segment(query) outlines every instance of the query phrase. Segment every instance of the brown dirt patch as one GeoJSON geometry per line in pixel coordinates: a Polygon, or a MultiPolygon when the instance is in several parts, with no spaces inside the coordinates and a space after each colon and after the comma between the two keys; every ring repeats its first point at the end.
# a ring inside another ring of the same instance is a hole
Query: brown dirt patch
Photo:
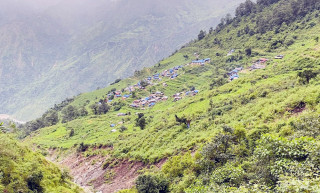
{"type": "Polygon", "coordinates": [[[162,160],[156,164],[152,165],[147,165],[142,162],[134,161],[123,160],[111,168],[103,169],[103,166],[108,156],[102,156],[98,155],[94,156],[86,157],[81,154],[76,153],[70,154],[64,157],[57,158],[55,151],[50,151],[49,159],[54,162],[58,162],[62,166],[70,169],[70,175],[74,177],[74,182],[79,185],[88,193],[98,192],[100,191],[103,193],[113,193],[123,189],[128,189],[134,186],[135,181],[139,175],[139,170],[153,166],[160,168],[166,162],[166,158],[162,160]],[[114,174],[109,180],[104,177],[110,173],[114,174]]]}
{"type": "Polygon", "coordinates": [[[288,113],[289,112],[293,114],[299,114],[303,112],[305,109],[306,111],[306,103],[302,102],[300,102],[297,106],[292,109],[288,109],[288,113]]]}

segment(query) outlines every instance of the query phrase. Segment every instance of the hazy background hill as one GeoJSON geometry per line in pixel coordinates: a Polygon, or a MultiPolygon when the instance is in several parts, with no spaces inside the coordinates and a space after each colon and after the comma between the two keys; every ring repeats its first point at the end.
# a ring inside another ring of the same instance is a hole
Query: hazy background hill
{"type": "Polygon", "coordinates": [[[1,106],[0,114],[10,114],[21,120],[29,120],[38,116],[49,107],[67,97],[105,86],[116,78],[122,78],[131,75],[134,71],[143,67],[153,65],[196,36],[201,29],[206,29],[217,24],[220,20],[219,18],[232,11],[241,0],[229,0],[225,1],[211,0],[198,1],[194,0],[136,0],[132,1],[124,0],[93,0],[45,1],[17,0],[13,1],[0,0],[0,102],[1,106]]]}

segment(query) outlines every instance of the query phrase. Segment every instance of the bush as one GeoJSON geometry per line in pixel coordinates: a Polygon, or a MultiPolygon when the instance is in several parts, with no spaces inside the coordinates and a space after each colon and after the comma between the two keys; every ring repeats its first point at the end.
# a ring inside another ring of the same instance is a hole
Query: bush
{"type": "Polygon", "coordinates": [[[194,161],[192,157],[190,152],[182,156],[175,156],[171,158],[164,164],[162,168],[162,172],[172,178],[178,177],[182,177],[186,169],[187,170],[192,170],[192,169],[194,166],[194,161]]]}
{"type": "Polygon", "coordinates": [[[308,136],[316,138],[316,137],[320,135],[320,119],[319,115],[306,115],[295,121],[291,122],[290,121],[290,125],[296,132],[297,130],[297,136],[308,136]]]}
{"type": "Polygon", "coordinates": [[[141,175],[143,176],[139,176],[136,182],[136,187],[139,193],[165,193],[169,192],[169,183],[167,180],[160,176],[146,175],[141,175]]]}
{"type": "Polygon", "coordinates": [[[78,152],[84,152],[88,149],[89,145],[85,144],[83,142],[81,143],[80,144],[78,148],[78,152]]]}
{"type": "Polygon", "coordinates": [[[303,84],[309,84],[309,83],[311,79],[316,77],[318,74],[319,73],[312,70],[305,70],[301,72],[297,72],[299,73],[297,74],[300,79],[298,80],[303,84]]]}
{"type": "Polygon", "coordinates": [[[215,183],[220,184],[228,183],[230,186],[234,186],[239,187],[241,184],[245,175],[245,173],[241,166],[235,167],[234,166],[230,164],[227,164],[223,167],[219,168],[213,172],[211,178],[215,183]]]}
{"type": "Polygon", "coordinates": [[[146,125],[146,120],[143,113],[139,113],[138,116],[138,118],[136,120],[136,126],[139,126],[141,130],[145,130],[144,129],[146,125]]]}
{"type": "Polygon", "coordinates": [[[127,130],[127,128],[125,126],[121,126],[119,129],[120,132],[123,132],[127,130]]]}
{"type": "Polygon", "coordinates": [[[43,188],[40,183],[43,178],[43,176],[42,172],[39,172],[35,173],[28,177],[27,182],[28,188],[33,191],[38,193],[42,193],[43,192],[43,188]]]}

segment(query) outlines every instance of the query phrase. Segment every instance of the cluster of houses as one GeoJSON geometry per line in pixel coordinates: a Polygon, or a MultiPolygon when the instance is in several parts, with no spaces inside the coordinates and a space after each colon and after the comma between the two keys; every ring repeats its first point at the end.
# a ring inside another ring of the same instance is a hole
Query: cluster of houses
{"type": "Polygon", "coordinates": [[[158,102],[168,100],[168,97],[163,95],[165,94],[159,91],[155,93],[148,96],[148,97],[133,101],[133,102],[130,106],[134,108],[148,107],[152,107],[153,106],[158,102]]]}
{"type": "Polygon", "coordinates": [[[172,79],[174,79],[179,76],[178,71],[179,69],[183,68],[183,65],[179,65],[181,66],[177,66],[167,70],[164,70],[161,74],[162,77],[168,77],[172,79]]]}
{"type": "MultiPolygon", "coordinates": [[[[164,94],[160,92],[155,92],[157,93],[152,94],[148,97],[139,100],[135,100],[130,106],[135,108],[146,107],[150,107],[154,106],[157,102],[165,100],[168,100],[168,96],[164,96],[164,94]]],[[[185,65],[179,65],[174,67],[170,69],[164,70],[163,72],[154,74],[154,75],[148,77],[143,80],[145,82],[149,85],[154,85],[152,81],[161,81],[163,77],[167,77],[171,79],[175,79],[179,76],[178,71],[184,67],[185,65]]],[[[113,94],[114,98],[121,98],[125,100],[131,96],[131,94],[127,94],[123,95],[121,91],[115,91],[115,92],[108,94],[108,99],[105,100],[109,103],[113,102],[111,101],[113,100],[108,100],[113,94]]],[[[142,81],[141,81],[136,84],[128,87],[124,89],[125,92],[130,93],[131,93],[138,89],[145,89],[143,83],[142,85],[142,81]]],[[[211,62],[211,61],[210,57],[205,59],[200,59],[194,60],[190,63],[186,65],[202,65],[201,66],[211,62]]],[[[196,90],[194,91],[189,91],[183,94],[187,95],[186,96],[190,95],[194,96],[199,92],[196,90]]],[[[181,99],[177,92],[177,96],[173,96],[175,101],[176,101],[181,99]]],[[[164,87],[168,86],[164,81],[163,85],[164,87]]]]}
{"type": "Polygon", "coordinates": [[[227,73],[228,77],[229,75],[229,80],[232,81],[239,78],[239,74],[238,73],[244,69],[241,67],[237,68],[235,68],[235,69],[227,73]]]}
{"type": "Polygon", "coordinates": [[[109,103],[110,103],[114,100],[109,100],[110,97],[114,96],[114,98],[121,98],[125,100],[126,99],[130,97],[132,95],[130,94],[124,94],[123,96],[121,91],[115,91],[113,92],[108,94],[107,97],[106,102],[109,103]]]}
{"type": "Polygon", "coordinates": [[[175,102],[180,100],[185,96],[194,96],[198,94],[200,92],[197,90],[191,90],[193,91],[188,91],[184,93],[183,92],[177,93],[173,95],[174,100],[173,101],[175,102]]]}

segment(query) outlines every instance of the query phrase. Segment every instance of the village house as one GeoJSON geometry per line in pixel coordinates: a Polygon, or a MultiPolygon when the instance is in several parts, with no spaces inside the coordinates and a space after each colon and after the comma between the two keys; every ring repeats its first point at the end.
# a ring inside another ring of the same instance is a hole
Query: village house
{"type": "Polygon", "coordinates": [[[283,59],[285,57],[282,55],[277,55],[279,56],[275,56],[275,59],[283,59]]]}
{"type": "Polygon", "coordinates": [[[239,78],[239,74],[238,73],[244,69],[241,67],[237,67],[239,68],[236,68],[233,70],[227,73],[228,77],[229,75],[229,80],[231,81],[239,78]]]}
{"type": "Polygon", "coordinates": [[[256,63],[258,63],[262,64],[267,62],[269,60],[265,58],[260,58],[259,61],[258,59],[256,63]]]}
{"type": "Polygon", "coordinates": [[[231,56],[235,51],[236,50],[232,49],[228,52],[227,56],[231,56]]]}
{"type": "Polygon", "coordinates": [[[209,58],[205,58],[207,59],[194,60],[190,63],[193,65],[203,65],[207,64],[211,62],[211,59],[209,58]]]}
{"type": "Polygon", "coordinates": [[[130,92],[130,93],[134,91],[135,91],[135,90],[134,86],[130,86],[126,88],[125,87],[125,91],[130,92]]]}
{"type": "Polygon", "coordinates": [[[182,97],[180,97],[176,96],[175,98],[174,96],[174,102],[178,101],[182,99],[182,97]]]}
{"type": "Polygon", "coordinates": [[[255,62],[254,63],[249,69],[251,70],[249,71],[260,69],[264,69],[266,68],[266,64],[265,63],[269,60],[265,58],[261,58],[255,62]]]}

